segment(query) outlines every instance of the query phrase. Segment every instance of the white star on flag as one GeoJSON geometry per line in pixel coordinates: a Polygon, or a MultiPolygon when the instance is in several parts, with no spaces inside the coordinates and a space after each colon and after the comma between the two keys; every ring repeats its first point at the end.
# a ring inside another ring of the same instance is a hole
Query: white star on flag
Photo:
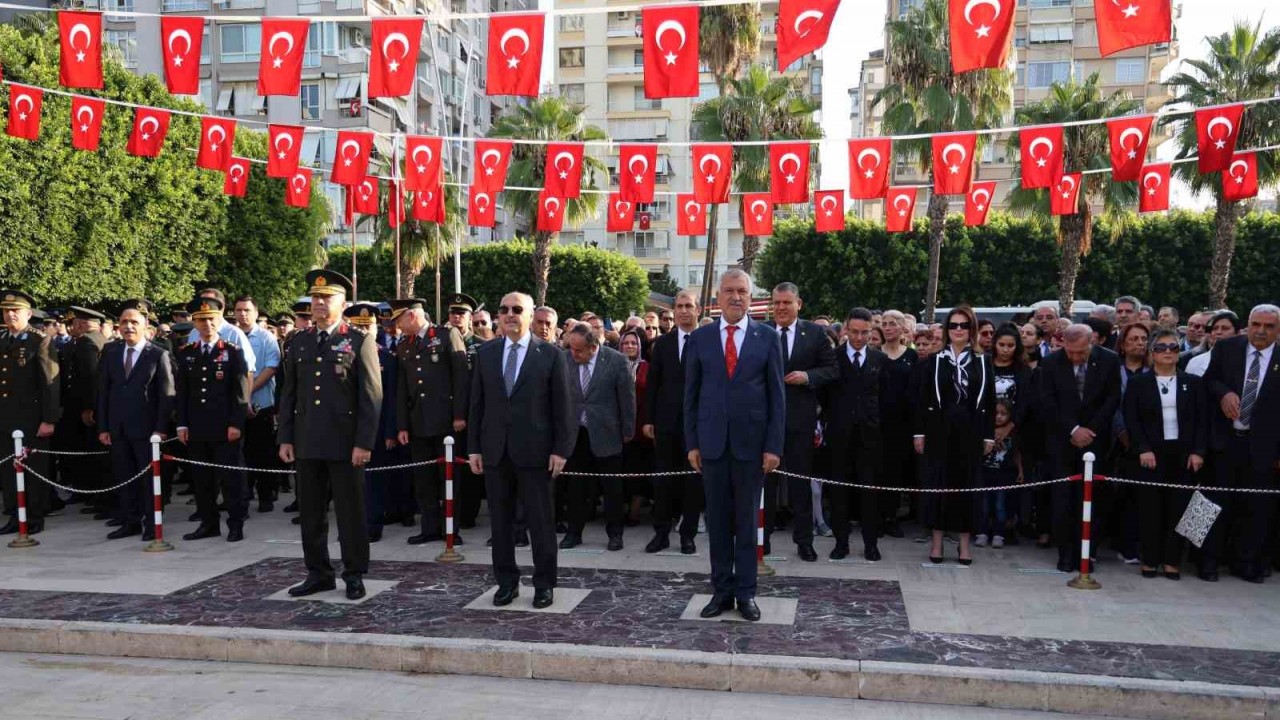
{"type": "Polygon", "coordinates": [[[1135,17],[1138,13],[1139,7],[1132,4],[1123,9],[1123,13],[1126,18],[1131,18],[1135,17]]]}
{"type": "Polygon", "coordinates": [[[493,168],[485,168],[485,174],[488,175],[492,175],[494,171],[493,168]]]}
{"type": "Polygon", "coordinates": [[[991,29],[989,26],[983,25],[976,29],[976,36],[982,38],[988,37],[991,29]]]}
{"type": "Polygon", "coordinates": [[[906,215],[906,211],[904,210],[900,210],[898,215],[903,217],[906,215]]]}
{"type": "Polygon", "coordinates": [[[638,183],[643,181],[643,175],[634,175],[634,181],[638,183]]]}
{"type": "Polygon", "coordinates": [[[86,56],[83,51],[79,51],[76,56],[77,62],[84,62],[86,56]]]}
{"type": "Polygon", "coordinates": [[[1224,149],[1225,147],[1225,141],[1221,140],[1217,140],[1215,143],[1215,147],[1218,149],[1224,149]]]}
{"type": "Polygon", "coordinates": [[[1128,153],[1128,158],[1131,159],[1135,159],[1136,157],[1136,152],[1132,150],[1131,149],[1128,153]]]}
{"type": "Polygon", "coordinates": [[[181,67],[183,62],[183,57],[180,55],[176,55],[173,60],[173,65],[177,67],[181,67]]]}
{"type": "Polygon", "coordinates": [[[567,172],[562,170],[559,174],[560,179],[567,179],[567,172]]]}
{"type": "Polygon", "coordinates": [[[424,174],[426,170],[425,166],[421,165],[417,165],[416,168],[418,173],[420,174],[424,174]]]}
{"type": "Polygon", "coordinates": [[[89,126],[87,125],[82,124],[80,127],[80,131],[83,132],[87,132],[89,126]]]}
{"type": "Polygon", "coordinates": [[[27,118],[27,114],[24,112],[20,112],[18,116],[20,120],[21,120],[25,121],[27,118]]]}
{"type": "Polygon", "coordinates": [[[275,57],[273,60],[273,68],[281,68],[283,60],[279,57],[275,57]]]}
{"type": "Polygon", "coordinates": [[[388,68],[390,72],[396,72],[399,66],[399,62],[395,60],[388,61],[388,68]]]}
{"type": "Polygon", "coordinates": [[[520,60],[518,57],[508,57],[508,65],[509,69],[515,69],[518,67],[520,60]]]}
{"type": "Polygon", "coordinates": [[[279,152],[278,155],[278,159],[283,160],[287,157],[285,152],[279,152]]]}
{"type": "Polygon", "coordinates": [[[715,176],[710,174],[706,176],[706,182],[711,183],[715,182],[715,176]]]}
{"type": "Polygon", "coordinates": [[[976,209],[980,211],[985,210],[985,205],[983,204],[977,204],[976,209]]]}
{"type": "Polygon", "coordinates": [[[790,175],[785,176],[787,183],[794,183],[795,179],[795,175],[788,174],[790,175]]]}
{"type": "Polygon", "coordinates": [[[668,52],[665,58],[668,65],[674,65],[678,58],[676,54],[668,52]]]}
{"type": "Polygon", "coordinates": [[[865,173],[865,177],[869,179],[874,177],[874,170],[866,170],[865,173]]]}
{"type": "Polygon", "coordinates": [[[1046,167],[1047,162],[1045,158],[1040,158],[1038,159],[1037,160],[1037,166],[1040,167],[1046,167]]]}
{"type": "Polygon", "coordinates": [[[949,170],[951,174],[958,174],[959,170],[959,167],[955,165],[951,165],[953,166],[950,166],[949,170]]]}

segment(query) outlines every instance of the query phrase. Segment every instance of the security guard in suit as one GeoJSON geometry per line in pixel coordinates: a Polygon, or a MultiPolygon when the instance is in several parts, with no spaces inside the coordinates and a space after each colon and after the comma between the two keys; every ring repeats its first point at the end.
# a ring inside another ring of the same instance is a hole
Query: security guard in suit
{"type": "MultiPolygon", "coordinates": [[[[108,340],[101,329],[105,314],[86,307],[70,306],[66,315],[73,340],[63,346],[59,354],[62,412],[55,434],[55,444],[59,450],[77,452],[94,452],[106,450],[97,439],[95,412],[99,359],[108,340]]],[[[110,466],[106,454],[65,456],[61,465],[63,482],[74,487],[93,489],[105,487],[110,476],[110,466]]],[[[85,496],[92,505],[81,512],[95,512],[95,519],[111,518],[114,504],[114,493],[98,493],[85,496]]]]}
{"type": "MultiPolygon", "coordinates": [[[[202,297],[194,300],[187,306],[200,337],[199,341],[186,344],[178,349],[175,361],[177,437],[188,448],[188,459],[239,468],[244,467],[242,438],[247,417],[249,397],[248,371],[242,350],[217,336],[217,316],[223,312],[223,303],[215,298],[202,297]]],[[[228,543],[243,540],[243,525],[247,515],[248,501],[243,471],[190,465],[200,524],[195,531],[183,536],[188,541],[220,536],[218,497],[220,488],[228,513],[228,543]]]]}
{"type": "Polygon", "coordinates": [[[383,393],[375,337],[343,321],[341,314],[344,301],[353,289],[350,280],[335,271],[324,269],[310,271],[306,278],[312,300],[312,328],[295,335],[285,360],[279,414],[280,459],[295,465],[302,540],[308,579],[288,591],[296,598],[336,588],[328,551],[328,500],[332,495],[339,531],[347,598],[361,599],[366,593],[362,580],[368,569],[369,549],[366,526],[364,472],[376,440],[383,393]]]}
{"type": "MultiPolygon", "coordinates": [[[[30,324],[34,302],[31,296],[19,290],[0,290],[0,306],[4,327],[0,331],[0,429],[7,440],[16,429],[24,433],[24,447],[36,450],[48,450],[61,414],[59,368],[51,344],[51,338],[30,324]]],[[[33,534],[41,531],[52,493],[50,486],[28,475],[26,494],[28,533],[33,534]]],[[[0,463],[3,480],[3,493],[6,511],[11,517],[0,534],[18,532],[16,479],[12,463],[0,463]]],[[[50,477],[50,455],[37,453],[29,456],[25,462],[44,477],[50,477]]]]}
{"type": "MultiPolygon", "coordinates": [[[[410,447],[414,462],[420,462],[443,457],[445,436],[465,431],[468,410],[469,384],[466,349],[460,334],[451,326],[432,326],[425,310],[427,302],[420,299],[398,299],[390,302],[403,336],[397,350],[399,371],[396,392],[399,425],[398,441],[410,447]]],[[[421,515],[420,533],[409,538],[407,544],[416,545],[443,539],[440,506],[441,473],[438,465],[414,467],[414,487],[421,515]]],[[[460,535],[455,534],[455,543],[460,542],[460,535]]]]}
{"type": "MultiPolygon", "coordinates": [[[[447,296],[448,310],[448,322],[461,336],[466,355],[467,378],[471,377],[477,351],[485,341],[473,333],[472,315],[478,307],[476,300],[467,294],[458,292],[447,296]]],[[[474,475],[466,464],[458,468],[459,473],[457,513],[458,527],[465,529],[475,527],[480,508],[484,487],[483,478],[474,475]]],[[[459,431],[455,433],[455,457],[467,458],[467,432],[459,431]]],[[[521,524],[517,531],[516,542],[517,547],[528,547],[528,537],[521,524]]]]}

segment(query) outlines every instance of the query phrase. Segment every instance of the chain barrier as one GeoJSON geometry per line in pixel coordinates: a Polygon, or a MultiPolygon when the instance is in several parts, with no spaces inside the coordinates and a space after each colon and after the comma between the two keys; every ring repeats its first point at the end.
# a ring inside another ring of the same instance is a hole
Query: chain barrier
{"type": "MultiPolygon", "coordinates": [[[[276,474],[294,474],[296,470],[290,469],[259,468],[219,464],[166,455],[162,458],[167,461],[225,470],[253,472],[276,474]]],[[[364,472],[378,472],[427,466],[444,462],[440,457],[430,460],[387,466],[382,466],[374,468],[366,467],[364,472]]]]}
{"type": "Polygon", "coordinates": [[[1177,484],[1139,480],[1126,478],[1103,476],[1098,476],[1098,480],[1117,483],[1173,489],[1207,492],[1273,494],[1280,494],[1280,489],[1248,488],[1230,488],[1199,485],[1177,484]]]}
{"type": "MultiPolygon", "coordinates": [[[[49,450],[34,448],[26,448],[30,454],[42,454],[58,456],[84,456],[105,455],[109,454],[110,450],[90,451],[79,451],[49,450]]],[[[163,445],[179,440],[176,436],[161,441],[160,444],[163,445]]]]}
{"type": "Polygon", "coordinates": [[[51,486],[71,493],[82,494],[101,494],[117,490],[145,476],[152,471],[149,463],[139,473],[125,481],[111,487],[100,489],[81,489],[63,485],[43,476],[28,466],[24,465],[24,469],[25,473],[51,486]]]}
{"type": "Polygon", "coordinates": [[[994,491],[1017,490],[1037,487],[1072,481],[1079,481],[1081,476],[1077,475],[1047,480],[1002,486],[963,488],[903,488],[887,487],[859,484],[809,476],[793,473],[787,471],[777,470],[775,474],[826,484],[865,490],[884,492],[931,493],[935,494],[954,493],[970,493],[994,491]]]}

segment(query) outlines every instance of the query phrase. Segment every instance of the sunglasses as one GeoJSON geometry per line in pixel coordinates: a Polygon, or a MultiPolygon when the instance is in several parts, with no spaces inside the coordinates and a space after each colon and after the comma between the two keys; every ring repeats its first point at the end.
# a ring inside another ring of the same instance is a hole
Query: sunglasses
{"type": "Polygon", "coordinates": [[[487,327],[489,323],[486,321],[473,321],[473,327],[487,327]]]}
{"type": "Polygon", "coordinates": [[[520,315],[524,313],[524,308],[521,306],[507,306],[503,305],[498,308],[498,315],[511,314],[520,315]]]}
{"type": "Polygon", "coordinates": [[[1171,343],[1157,343],[1152,346],[1153,352],[1176,352],[1180,350],[1179,344],[1171,343]]]}
{"type": "Polygon", "coordinates": [[[967,321],[962,322],[950,322],[947,324],[947,328],[953,330],[969,330],[971,327],[971,323],[967,321]]]}

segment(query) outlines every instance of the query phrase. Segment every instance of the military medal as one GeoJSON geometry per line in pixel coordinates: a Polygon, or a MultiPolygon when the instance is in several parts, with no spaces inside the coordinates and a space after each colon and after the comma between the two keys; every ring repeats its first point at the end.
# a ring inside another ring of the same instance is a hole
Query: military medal
{"type": "Polygon", "coordinates": [[[439,354],[434,352],[431,355],[431,362],[434,363],[438,363],[439,359],[439,354]]]}
{"type": "Polygon", "coordinates": [[[221,370],[217,370],[215,374],[215,379],[219,381],[220,381],[224,379],[224,372],[221,370]]]}

